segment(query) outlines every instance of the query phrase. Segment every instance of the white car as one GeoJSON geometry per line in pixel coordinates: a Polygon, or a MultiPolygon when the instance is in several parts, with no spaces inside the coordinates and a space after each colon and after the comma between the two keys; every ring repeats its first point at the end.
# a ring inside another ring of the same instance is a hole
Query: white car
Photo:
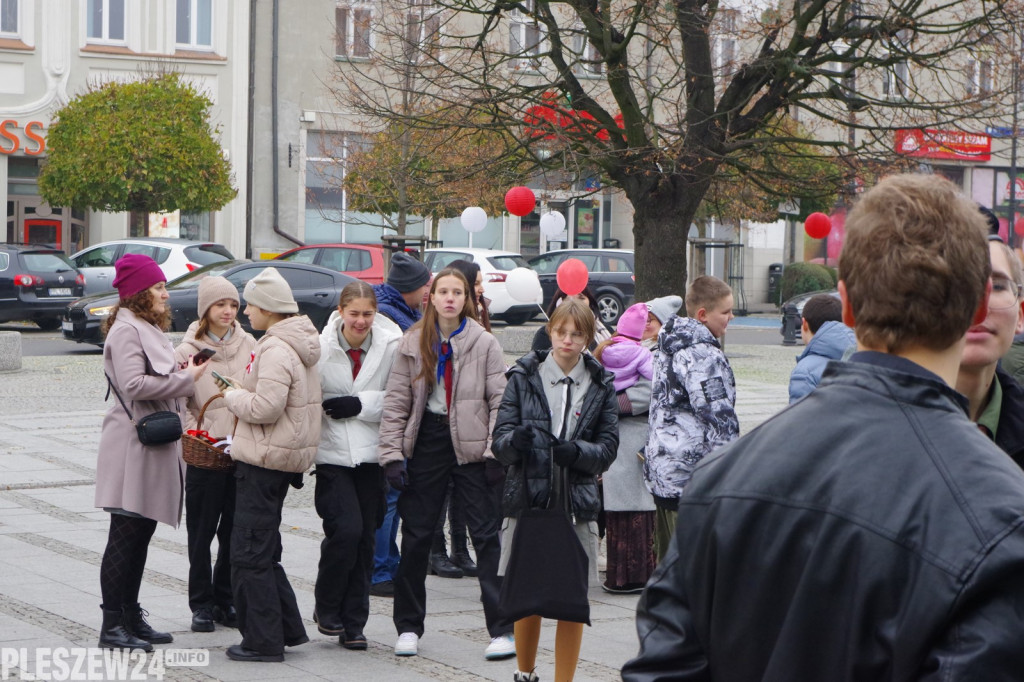
{"type": "Polygon", "coordinates": [[[529,267],[525,259],[519,253],[475,248],[443,247],[426,249],[424,253],[424,262],[434,275],[452,262],[460,259],[476,263],[480,266],[484,289],[484,296],[489,299],[488,313],[491,319],[501,320],[510,325],[519,325],[529,320],[542,311],[542,294],[538,292],[535,302],[524,302],[513,298],[507,291],[505,281],[509,272],[519,267],[529,267]]]}
{"type": "Polygon", "coordinates": [[[199,268],[219,261],[234,260],[234,256],[223,246],[216,243],[182,239],[141,237],[109,241],[83,249],[70,257],[76,268],[85,276],[86,284],[85,294],[90,295],[112,290],[115,273],[114,263],[126,254],[141,254],[153,258],[161,268],[168,281],[199,268]]]}

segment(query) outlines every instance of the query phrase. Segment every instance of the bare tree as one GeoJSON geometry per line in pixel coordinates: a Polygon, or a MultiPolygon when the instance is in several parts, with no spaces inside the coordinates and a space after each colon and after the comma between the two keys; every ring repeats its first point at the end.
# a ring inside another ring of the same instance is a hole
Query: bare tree
{"type": "Polygon", "coordinates": [[[411,129],[436,127],[438,121],[457,120],[462,128],[509,131],[519,145],[505,148],[507,154],[526,152],[536,171],[565,182],[593,175],[622,190],[633,205],[638,299],[686,289],[685,243],[688,229],[716,178],[731,178],[769,193],[789,184],[820,188],[822,196],[835,191],[837,181],[850,182],[865,159],[882,164],[895,157],[892,132],[900,128],[977,126],[997,115],[1007,99],[1007,87],[971,88],[970,64],[981,51],[998,49],[1019,11],[1006,0],[789,0],[777,5],[747,3],[733,8],[715,0],[382,0],[363,59],[339,62],[337,89],[340,99],[363,120],[384,126],[400,122],[411,129]],[[780,167],[770,156],[788,145],[801,156],[845,161],[847,173],[821,180],[813,164],[786,164],[787,183],[778,183],[780,167]],[[805,133],[795,134],[786,119],[797,118],[805,133]],[[794,176],[804,166],[809,176],[794,176]]]}

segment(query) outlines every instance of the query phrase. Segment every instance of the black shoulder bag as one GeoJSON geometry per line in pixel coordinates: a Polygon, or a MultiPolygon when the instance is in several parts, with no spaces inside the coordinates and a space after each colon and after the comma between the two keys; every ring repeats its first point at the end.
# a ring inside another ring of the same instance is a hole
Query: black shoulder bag
{"type": "Polygon", "coordinates": [[[181,439],[183,432],[180,418],[177,413],[169,411],[159,411],[146,415],[137,421],[110,380],[109,376],[105,374],[109,388],[113,390],[119,401],[136,429],[139,440],[143,445],[160,445],[170,443],[181,439]]]}

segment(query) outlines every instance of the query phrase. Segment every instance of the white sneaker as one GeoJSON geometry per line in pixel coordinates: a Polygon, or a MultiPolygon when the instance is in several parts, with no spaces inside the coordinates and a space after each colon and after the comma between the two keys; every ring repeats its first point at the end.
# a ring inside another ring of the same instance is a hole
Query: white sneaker
{"type": "Polygon", "coordinates": [[[418,642],[419,636],[414,633],[408,632],[400,634],[396,643],[394,650],[395,655],[400,656],[413,656],[418,654],[418,642]]]}
{"type": "Polygon", "coordinates": [[[515,656],[516,651],[515,646],[514,635],[509,634],[493,638],[485,650],[485,659],[490,660],[501,660],[515,656]]]}

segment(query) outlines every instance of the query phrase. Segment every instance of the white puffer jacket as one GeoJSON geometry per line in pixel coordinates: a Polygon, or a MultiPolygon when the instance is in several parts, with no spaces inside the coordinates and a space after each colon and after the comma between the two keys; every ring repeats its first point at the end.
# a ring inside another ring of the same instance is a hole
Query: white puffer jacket
{"type": "Polygon", "coordinates": [[[355,396],[359,398],[362,408],[359,414],[351,418],[336,420],[323,413],[320,445],[315,459],[315,463],[352,467],[367,463],[379,463],[377,449],[385,389],[397,349],[402,336],[397,326],[379,315],[375,316],[371,331],[371,346],[363,357],[360,372],[354,381],[352,375],[352,363],[337,338],[343,322],[339,313],[333,312],[320,336],[321,354],[318,363],[323,399],[341,396],[355,396]]]}

